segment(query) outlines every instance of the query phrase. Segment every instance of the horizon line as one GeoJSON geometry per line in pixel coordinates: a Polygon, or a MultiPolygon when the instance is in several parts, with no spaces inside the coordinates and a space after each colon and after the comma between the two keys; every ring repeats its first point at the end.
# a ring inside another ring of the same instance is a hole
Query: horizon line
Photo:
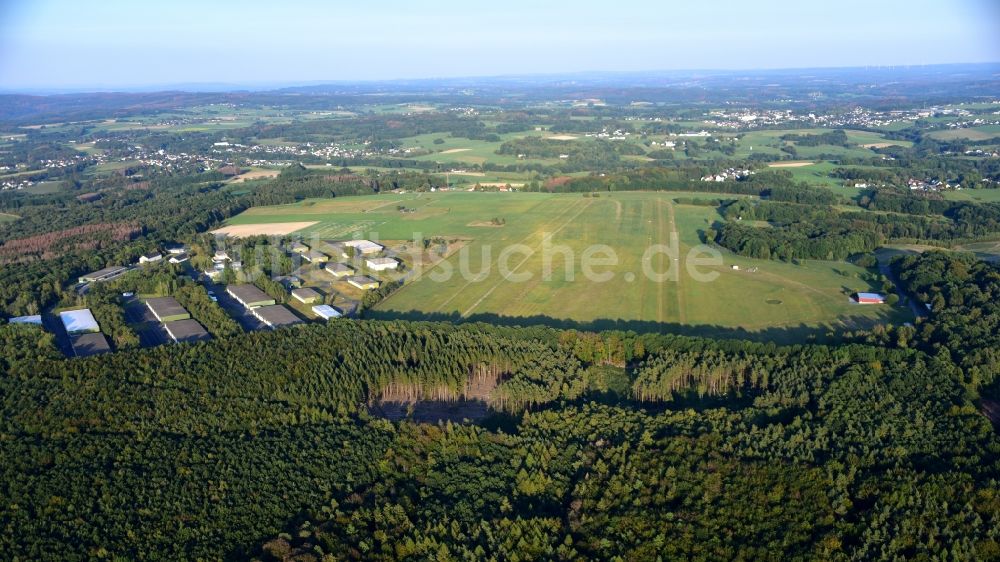
{"type": "Polygon", "coordinates": [[[0,86],[0,95],[33,95],[38,96],[84,94],[125,94],[166,92],[205,93],[264,92],[293,88],[330,85],[352,86],[386,84],[395,84],[444,81],[533,79],[581,77],[599,75],[652,75],[676,73],[748,73],[847,70],[904,70],[916,68],[959,66],[1000,66],[1000,60],[994,61],[908,64],[886,64],[827,66],[731,68],[688,68],[633,70],[589,70],[469,75],[356,79],[296,79],[252,82],[206,81],[188,81],[140,84],[99,85],[95,84],[55,86],[0,86]]]}

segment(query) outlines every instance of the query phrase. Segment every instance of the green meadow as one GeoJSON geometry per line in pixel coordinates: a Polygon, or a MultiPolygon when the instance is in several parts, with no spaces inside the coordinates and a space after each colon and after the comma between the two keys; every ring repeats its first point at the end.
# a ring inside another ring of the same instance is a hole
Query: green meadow
{"type": "Polygon", "coordinates": [[[714,207],[676,204],[675,197],[692,197],[690,193],[648,192],[620,192],[595,198],[569,194],[447,192],[356,197],[333,200],[309,200],[295,204],[251,209],[229,221],[229,225],[309,221],[318,223],[297,233],[307,238],[340,239],[358,237],[377,238],[398,249],[408,240],[438,237],[459,241],[442,262],[424,267],[412,263],[421,274],[378,306],[383,315],[401,314],[432,318],[544,317],[552,321],[566,320],[585,325],[616,323],[640,329],[662,329],[702,335],[735,333],[764,340],[799,341],[804,334],[852,329],[880,322],[905,322],[901,309],[854,305],[847,296],[851,291],[872,290],[866,270],[841,262],[807,261],[796,264],[740,257],[720,249],[721,262],[696,268],[714,279],[701,281],[685,270],[689,251],[700,244],[703,231],[722,219],[714,207]],[[585,277],[581,263],[584,252],[601,244],[614,251],[616,264],[593,266],[593,273],[604,273],[608,280],[585,277]],[[651,245],[669,245],[675,235],[678,241],[676,254],[646,251],[651,245]],[[571,252],[576,257],[567,264],[564,254],[550,250],[547,268],[543,250],[545,243],[571,252]],[[675,265],[679,274],[655,281],[644,274],[644,267],[654,273],[668,273],[675,265]],[[492,224],[492,218],[504,219],[502,227],[492,224]],[[501,262],[505,263],[509,276],[501,275],[501,262]],[[403,214],[397,208],[401,205],[414,211],[403,214]]]}
{"type": "Polygon", "coordinates": [[[989,139],[1000,138],[1000,125],[985,125],[977,127],[948,129],[936,131],[927,134],[932,138],[939,140],[953,140],[964,139],[974,141],[991,140],[989,139]]]}

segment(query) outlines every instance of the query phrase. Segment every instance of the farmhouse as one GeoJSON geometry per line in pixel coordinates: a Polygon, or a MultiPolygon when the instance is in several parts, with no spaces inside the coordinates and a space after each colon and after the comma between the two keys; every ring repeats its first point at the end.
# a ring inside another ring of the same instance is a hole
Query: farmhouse
{"type": "Polygon", "coordinates": [[[207,341],[211,338],[207,331],[195,320],[189,318],[165,323],[164,327],[168,334],[174,342],[181,343],[199,341],[207,341]]]}
{"type": "Polygon", "coordinates": [[[273,329],[299,324],[303,321],[283,305],[272,304],[251,309],[252,314],[269,327],[273,329]]]}
{"type": "Polygon", "coordinates": [[[331,274],[335,277],[340,278],[355,274],[355,270],[351,267],[342,263],[327,263],[324,270],[331,274]]]}
{"type": "Polygon", "coordinates": [[[226,291],[230,295],[246,308],[251,309],[258,307],[274,305],[277,301],[259,289],[255,286],[248,284],[242,284],[240,285],[233,285],[227,286],[226,291]]]}
{"type": "Polygon", "coordinates": [[[92,333],[99,332],[99,326],[90,310],[85,308],[76,310],[66,311],[60,312],[59,315],[67,333],[71,335],[81,333],[92,333]]]}
{"type": "Polygon", "coordinates": [[[161,261],[163,257],[160,253],[156,252],[149,252],[151,253],[144,254],[140,256],[139,260],[139,264],[148,263],[161,261]]]}
{"type": "Polygon", "coordinates": [[[110,280],[120,276],[128,271],[128,267],[116,266],[111,266],[82,276],[78,279],[80,283],[100,282],[110,280]]]}
{"type": "Polygon", "coordinates": [[[378,258],[370,258],[366,260],[366,265],[374,271],[394,270],[399,266],[399,262],[393,258],[383,257],[378,258]]]}
{"type": "Polygon", "coordinates": [[[333,307],[328,305],[318,305],[312,307],[313,313],[323,320],[328,320],[341,317],[342,315],[340,311],[333,307]]]}
{"type": "Polygon", "coordinates": [[[302,254],[303,259],[312,263],[324,263],[328,261],[329,257],[325,254],[316,250],[310,250],[302,254]]]}
{"type": "Polygon", "coordinates": [[[31,315],[27,316],[13,317],[9,319],[9,324],[28,324],[42,326],[42,320],[41,315],[31,315]]]}
{"type": "Polygon", "coordinates": [[[310,304],[318,302],[322,299],[322,295],[313,289],[311,288],[299,288],[291,291],[291,296],[305,304],[310,304]]]}
{"type": "Polygon", "coordinates": [[[373,255],[383,251],[383,246],[369,240],[351,240],[342,243],[346,250],[343,253],[344,257],[351,257],[346,248],[353,248],[356,254],[365,255],[373,255]]]}
{"type": "Polygon", "coordinates": [[[111,349],[104,335],[100,333],[86,333],[86,334],[71,336],[70,341],[75,357],[83,357],[110,352],[111,349]]]}
{"type": "Polygon", "coordinates": [[[877,293],[858,292],[856,296],[856,301],[860,304],[881,304],[885,303],[885,296],[877,293]]]}
{"type": "Polygon", "coordinates": [[[166,323],[183,320],[190,319],[190,315],[175,298],[167,296],[168,297],[151,298],[146,300],[145,304],[160,322],[166,323]]]}
{"type": "Polygon", "coordinates": [[[352,276],[347,279],[347,282],[353,286],[363,290],[376,289],[380,286],[380,282],[367,276],[352,276]]]}

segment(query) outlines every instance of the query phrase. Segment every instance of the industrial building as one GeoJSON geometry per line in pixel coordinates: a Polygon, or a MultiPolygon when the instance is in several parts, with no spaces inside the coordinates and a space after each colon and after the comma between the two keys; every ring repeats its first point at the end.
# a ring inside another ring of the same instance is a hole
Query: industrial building
{"type": "Polygon", "coordinates": [[[161,322],[166,323],[176,321],[189,319],[190,315],[175,298],[167,296],[167,297],[150,298],[145,301],[146,305],[157,319],[161,322]]]}
{"type": "Polygon", "coordinates": [[[312,307],[313,313],[323,320],[328,320],[338,318],[342,316],[342,313],[332,306],[326,305],[318,305],[312,307]]]}
{"type": "Polygon", "coordinates": [[[275,305],[276,303],[275,299],[266,294],[254,285],[246,284],[239,285],[228,285],[225,291],[246,308],[251,309],[264,306],[275,305]]]}
{"type": "Polygon", "coordinates": [[[387,257],[380,257],[376,258],[370,258],[365,261],[368,268],[374,271],[394,270],[398,267],[399,263],[396,259],[387,257]]]}
{"type": "Polygon", "coordinates": [[[351,257],[346,250],[348,248],[353,248],[356,254],[366,256],[376,254],[382,251],[384,247],[381,245],[371,241],[361,239],[363,240],[352,240],[341,243],[345,248],[343,253],[344,257],[351,257]]]}
{"type": "Polygon", "coordinates": [[[110,345],[104,335],[100,333],[87,333],[83,334],[71,336],[70,341],[75,357],[84,357],[102,353],[106,353],[111,351],[110,345]]]}
{"type": "Polygon", "coordinates": [[[71,335],[82,333],[95,333],[100,331],[98,323],[89,309],[81,309],[77,310],[65,311],[59,313],[59,317],[63,324],[67,333],[71,335]]]}
{"type": "Polygon", "coordinates": [[[299,288],[291,290],[292,297],[301,302],[307,304],[311,304],[316,303],[322,300],[322,294],[311,288],[299,288]]]}
{"type": "Polygon", "coordinates": [[[274,305],[256,307],[251,309],[252,314],[269,327],[273,329],[299,324],[303,321],[284,305],[274,305]]]}
{"type": "Polygon", "coordinates": [[[192,319],[185,319],[164,323],[164,327],[168,334],[174,342],[181,343],[200,341],[207,341],[211,338],[207,331],[196,321],[192,319]]]}
{"type": "Polygon", "coordinates": [[[303,258],[307,261],[311,263],[324,263],[329,261],[329,256],[319,251],[315,250],[310,250],[306,252],[301,254],[303,258]]]}
{"type": "Polygon", "coordinates": [[[347,279],[348,284],[363,290],[376,289],[380,286],[380,282],[367,276],[354,276],[347,279]]]}
{"type": "Polygon", "coordinates": [[[78,279],[79,283],[85,283],[107,281],[116,278],[129,271],[129,267],[117,266],[112,266],[81,276],[78,279]]]}
{"type": "Polygon", "coordinates": [[[354,274],[355,272],[354,268],[342,263],[328,263],[324,269],[335,277],[338,278],[346,277],[354,274]]]}
{"type": "Polygon", "coordinates": [[[43,324],[41,315],[31,315],[27,316],[13,317],[7,321],[11,324],[28,324],[40,326],[43,324]]]}

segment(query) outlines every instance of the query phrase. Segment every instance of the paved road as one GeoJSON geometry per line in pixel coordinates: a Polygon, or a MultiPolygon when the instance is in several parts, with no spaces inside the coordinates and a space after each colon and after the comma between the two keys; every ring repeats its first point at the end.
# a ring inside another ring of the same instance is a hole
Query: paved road
{"type": "Polygon", "coordinates": [[[895,287],[900,298],[904,299],[916,318],[926,317],[928,314],[926,307],[916,299],[904,292],[897,278],[888,264],[892,257],[884,254],[876,253],[879,271],[889,279],[895,287]]]}
{"type": "Polygon", "coordinates": [[[225,286],[220,284],[216,284],[210,281],[202,282],[208,291],[212,291],[218,300],[217,303],[232,317],[236,320],[245,331],[253,331],[265,329],[268,327],[225,291],[225,286]]]}

